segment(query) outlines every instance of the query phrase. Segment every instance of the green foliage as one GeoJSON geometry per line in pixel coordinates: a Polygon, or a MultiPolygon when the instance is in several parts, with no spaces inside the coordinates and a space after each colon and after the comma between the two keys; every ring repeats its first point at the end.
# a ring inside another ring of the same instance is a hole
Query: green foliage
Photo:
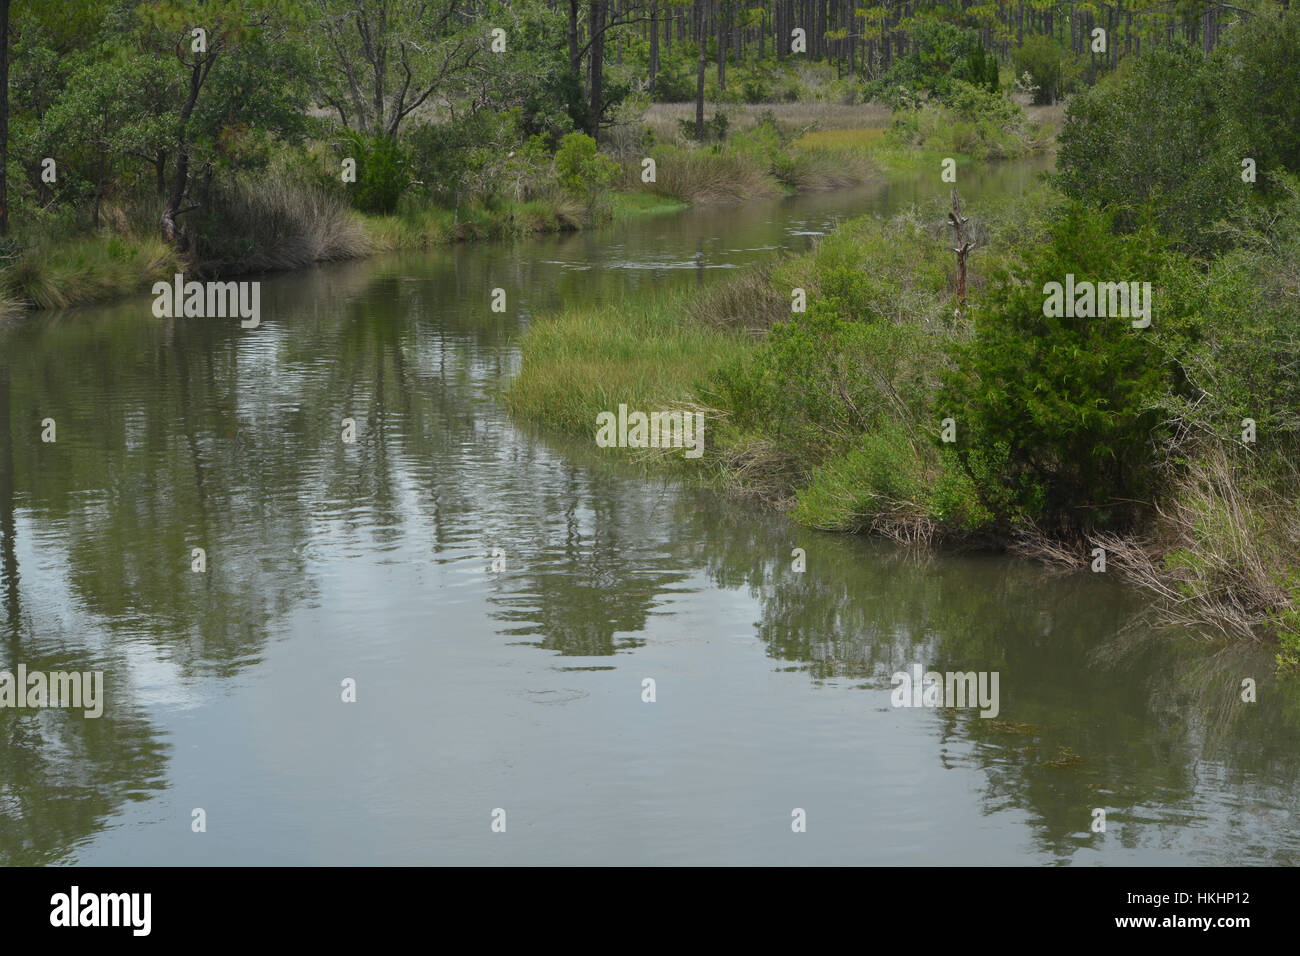
{"type": "Polygon", "coordinates": [[[1189,247],[1201,251],[1215,246],[1212,228],[1219,220],[1235,218],[1250,191],[1240,178],[1240,158],[1250,152],[1223,112],[1218,90],[1219,69],[1197,49],[1160,47],[1143,56],[1127,70],[1072,100],[1059,141],[1060,184],[1068,196],[1096,205],[1119,207],[1118,226],[1132,229],[1139,206],[1154,202],[1160,227],[1189,247]]]}
{"type": "Polygon", "coordinates": [[[962,153],[979,159],[1016,157],[1046,146],[1051,139],[1048,133],[1029,122],[1021,108],[1002,94],[957,79],[949,83],[946,104],[927,103],[914,109],[897,111],[889,135],[892,141],[904,147],[918,147],[945,153],[962,153]]]}
{"type": "Polygon", "coordinates": [[[1004,459],[994,482],[1012,491],[1001,519],[1027,517],[1073,528],[1117,527],[1134,515],[1134,504],[1152,491],[1154,442],[1163,419],[1160,405],[1170,375],[1153,329],[1135,329],[1122,317],[1050,317],[1044,314],[1045,284],[1064,283],[1068,272],[1079,282],[1152,282],[1154,299],[1153,324],[1178,328],[1180,304],[1161,281],[1171,274],[1161,240],[1149,227],[1123,238],[1111,233],[1111,218],[1074,205],[1061,211],[1045,248],[1031,251],[1022,265],[998,276],[976,306],[974,340],[957,350],[957,368],[946,377],[940,406],[958,423],[958,452],[982,451],[987,460],[1004,459]],[[1005,445],[1005,457],[992,452],[1005,445]]]}
{"type": "MultiPolygon", "coordinates": [[[[726,140],[729,123],[729,118],[725,112],[718,109],[711,118],[705,120],[704,129],[704,142],[722,143],[726,140]]],[[[677,121],[682,138],[695,139],[697,135],[696,123],[694,118],[682,118],[677,121]]]]}
{"type": "Polygon", "coordinates": [[[710,380],[705,401],[728,411],[737,430],[764,433],[786,456],[809,467],[858,445],[860,437],[902,417],[910,433],[923,434],[914,424],[923,418],[942,358],[922,328],[931,308],[941,308],[931,296],[946,293],[947,279],[941,247],[914,225],[899,220],[883,226],[866,219],[824,240],[814,255],[798,260],[769,281],[789,303],[788,290],[795,285],[810,290],[806,312],[793,313],[773,326],[766,339],[742,359],[720,368],[710,380]],[[907,273],[915,288],[900,300],[897,279],[907,273]]]}
{"type": "MultiPolygon", "coordinates": [[[[492,58],[483,95],[489,108],[499,113],[520,107],[520,125],[523,136],[541,135],[553,150],[563,135],[576,129],[586,129],[589,123],[589,102],[585,94],[582,78],[569,70],[564,18],[557,6],[536,2],[515,2],[494,12],[493,23],[508,24],[509,54],[492,58]]],[[[607,88],[605,96],[607,103],[621,98],[621,88],[607,88]]]]}
{"type": "MultiPolygon", "coordinates": [[[[518,127],[519,114],[480,110],[446,123],[418,123],[409,129],[403,141],[409,149],[415,180],[421,183],[425,193],[449,208],[458,206],[465,201],[487,201],[525,163],[537,172],[543,167],[538,153],[544,150],[543,138],[538,136],[532,145],[520,149],[519,164],[513,164],[511,154],[522,135],[518,127]]],[[[523,198],[520,190],[516,189],[516,198],[523,198]]]]}
{"type": "Polygon", "coordinates": [[[966,56],[965,62],[964,80],[970,85],[995,94],[999,92],[999,71],[997,58],[993,55],[987,55],[983,45],[975,45],[966,56]]]}
{"type": "Polygon", "coordinates": [[[869,526],[873,517],[881,513],[911,507],[916,500],[924,496],[926,486],[925,463],[915,443],[899,422],[886,422],[877,429],[862,435],[857,443],[841,454],[833,456],[814,470],[808,484],[798,491],[792,517],[801,524],[825,530],[860,531],[869,526]]]}
{"type": "Polygon", "coordinates": [[[390,213],[394,211],[403,193],[411,181],[411,163],[402,144],[397,141],[380,136],[370,137],[350,130],[344,132],[345,154],[356,160],[356,182],[349,191],[353,204],[362,211],[372,213],[390,213]]]}
{"type": "Polygon", "coordinates": [[[1059,94],[1062,72],[1062,54],[1059,46],[1053,38],[1043,35],[1037,35],[1026,38],[1022,46],[1013,52],[1013,65],[1017,78],[1028,72],[1037,88],[1032,101],[1037,105],[1054,104],[1059,94]]]}
{"type": "Polygon", "coordinates": [[[986,83],[986,73],[975,74],[971,72],[972,58],[978,55],[980,71],[986,70],[983,60],[983,48],[975,31],[938,19],[915,18],[911,22],[911,45],[907,54],[897,58],[885,74],[865,86],[867,97],[879,98],[900,87],[915,93],[945,96],[953,79],[962,79],[978,83],[986,83]]]}
{"type": "Polygon", "coordinates": [[[62,92],[43,115],[37,135],[42,145],[39,154],[57,159],[66,198],[100,198],[120,183],[121,172],[139,162],[133,157],[165,151],[175,134],[166,114],[160,114],[149,92],[166,81],[155,59],[110,48],[98,50],[74,67],[62,92]]]}
{"type": "Polygon", "coordinates": [[[693,101],[696,94],[696,75],[697,63],[693,55],[688,56],[684,44],[679,44],[674,47],[671,57],[664,57],[660,64],[660,68],[656,78],[653,98],[655,102],[672,103],[693,101]]]}
{"type": "Polygon", "coordinates": [[[1269,616],[1269,624],[1277,631],[1279,640],[1279,650],[1276,656],[1276,661],[1279,671],[1290,674],[1300,674],[1300,581],[1293,580],[1290,590],[1292,606],[1276,610],[1269,616]]]}
{"type": "Polygon", "coordinates": [[[1293,5],[1281,11],[1266,7],[1234,26],[1224,45],[1215,51],[1211,71],[1222,78],[1223,104],[1220,119],[1241,129],[1242,155],[1254,158],[1259,169],[1267,173],[1282,169],[1300,175],[1300,6],[1293,5]]]}
{"type": "Polygon", "coordinates": [[[574,196],[584,197],[589,211],[593,209],[601,196],[610,186],[620,171],[618,164],[598,152],[595,140],[583,133],[576,132],[565,135],[555,156],[556,177],[561,189],[574,196]]]}
{"type": "Polygon", "coordinates": [[[1260,435],[1267,436],[1267,447],[1282,450],[1300,440],[1300,377],[1288,371],[1300,367],[1300,342],[1295,333],[1297,265],[1300,261],[1300,180],[1278,176],[1273,187],[1279,201],[1252,214],[1235,233],[1235,246],[1212,260],[1198,283],[1204,290],[1203,320],[1196,335],[1178,348],[1178,363],[1190,386],[1186,398],[1175,397],[1175,413],[1197,431],[1234,439],[1244,418],[1253,419],[1260,435]]]}

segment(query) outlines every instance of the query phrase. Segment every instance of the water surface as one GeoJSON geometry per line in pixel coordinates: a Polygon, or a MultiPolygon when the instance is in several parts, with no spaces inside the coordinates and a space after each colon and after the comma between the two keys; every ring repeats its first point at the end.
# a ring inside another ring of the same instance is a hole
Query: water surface
{"type": "MultiPolygon", "coordinates": [[[[148,296],[106,307],[27,317],[0,330],[0,668],[105,670],[110,699],[104,717],[0,710],[0,863],[733,863],[1184,864],[1300,862],[1300,696],[1273,679],[1270,653],[1149,630],[1141,598],[1100,575],[1052,575],[1031,564],[992,556],[917,555],[880,542],[807,532],[781,518],[597,460],[590,446],[517,429],[498,400],[530,316],[567,302],[607,300],[716,279],[730,269],[807,244],[851,214],[892,211],[946,190],[932,173],[863,189],[644,218],[589,233],[511,244],[479,244],[316,269],[263,282],[261,328],[242,330],[237,321],[152,318],[148,296]],[[986,721],[972,711],[890,707],[891,674],[919,662],[932,669],[999,671],[1001,714],[986,721]],[[1259,703],[1239,702],[1242,677],[1259,681],[1259,703]],[[207,572],[191,573],[191,548],[206,549],[207,572]],[[507,313],[489,311],[494,287],[507,290],[507,313]],[[340,441],[342,418],[357,421],[356,444],[340,441]],[[791,833],[792,809],[807,811],[807,833],[791,833]],[[807,550],[807,572],[791,571],[792,548],[807,550]],[[57,420],[57,442],[39,440],[44,418],[57,420]],[[1096,807],[1107,809],[1107,832],[1089,831],[1096,807]],[[493,809],[506,809],[507,833],[490,831],[493,809]],[[357,703],[341,702],[343,679],[357,681],[357,703]],[[657,702],[642,703],[642,679],[656,680],[657,702]],[[191,832],[193,809],[206,811],[207,833],[191,832]]],[[[1036,166],[962,172],[966,199],[1025,188],[1036,166]]]]}

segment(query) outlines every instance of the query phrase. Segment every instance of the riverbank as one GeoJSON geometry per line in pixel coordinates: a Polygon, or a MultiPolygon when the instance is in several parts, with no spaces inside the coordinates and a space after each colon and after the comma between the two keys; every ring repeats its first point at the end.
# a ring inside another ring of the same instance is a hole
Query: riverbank
{"type": "MultiPolygon", "coordinates": [[[[230,241],[221,241],[206,259],[185,253],[140,229],[120,233],[106,228],[94,234],[35,240],[0,271],[0,316],[102,303],[146,292],[156,280],[169,280],[179,272],[218,278],[289,271],[324,262],[358,259],[385,252],[426,250],[459,242],[524,238],[541,234],[579,230],[593,224],[582,204],[566,198],[470,205],[458,210],[411,205],[392,215],[367,214],[350,209],[336,198],[314,193],[308,188],[285,190],[273,186],[259,189],[239,204],[245,207],[230,241]],[[249,206],[260,207],[258,212],[246,213],[249,206]]],[[[609,196],[596,221],[603,222],[681,211],[688,203],[649,193],[616,192],[609,196]]]]}
{"type": "MultiPolygon", "coordinates": [[[[1065,567],[1115,573],[1148,591],[1161,622],[1193,625],[1239,639],[1277,639],[1279,668],[1296,669],[1300,521],[1294,505],[1300,481],[1284,443],[1254,450],[1224,434],[1224,409],[1196,411],[1197,393],[1187,386],[1205,355],[1234,347],[1224,304],[1206,290],[1227,282],[1228,265],[1198,262],[1167,249],[1152,257],[1139,241],[1110,237],[1105,218],[1083,213],[1047,185],[1023,197],[967,209],[978,250],[970,256],[967,308],[956,303],[956,265],[943,202],[892,217],[851,220],[805,255],[785,257],[696,292],[565,311],[533,322],[522,342],[522,365],[505,398],[516,418],[575,436],[595,436],[598,414],[619,409],[704,411],[707,433],[704,456],[692,462],[675,449],[607,450],[606,454],[630,454],[788,515],[807,528],[878,535],[922,547],[997,549],[1065,567]],[[1045,326],[1035,278],[1070,268],[1082,275],[1155,272],[1164,295],[1160,323],[1140,333],[1119,320],[1045,326]],[[1179,435],[1161,426],[1161,416],[1181,416],[1179,435]],[[1108,448],[1108,459],[1095,463],[1097,447],[1108,448]]],[[[1290,253],[1280,248],[1263,270],[1284,269],[1290,253]]]]}
{"type": "Polygon", "coordinates": [[[213,278],[280,272],[386,252],[427,250],[458,242],[518,238],[579,230],[639,216],[678,211],[691,205],[720,204],[849,187],[953,159],[957,164],[1020,156],[1051,149],[1060,112],[1020,107],[997,95],[961,86],[949,105],[932,102],[918,109],[890,110],[876,104],[841,106],[820,103],[710,106],[704,143],[695,142],[693,120],[681,107],[652,106],[636,121],[618,129],[599,153],[591,139],[573,133],[552,156],[533,143],[526,156],[511,152],[498,182],[481,199],[467,199],[448,209],[422,193],[403,193],[388,213],[359,209],[337,173],[337,159],[321,143],[282,153],[256,176],[247,176],[209,198],[211,211],[193,224],[190,248],[185,254],[156,235],[157,200],[103,204],[100,228],[87,234],[66,228],[12,241],[8,264],[0,269],[0,315],[85,305],[141,293],[178,272],[213,278]]]}
{"type": "Polygon", "coordinates": [[[191,250],[184,253],[155,235],[156,212],[149,203],[104,205],[100,228],[90,233],[70,231],[18,240],[0,274],[0,315],[97,303],[144,292],[156,281],[183,272],[214,278],[284,271],[391,251],[424,250],[459,242],[518,238],[578,230],[638,216],[679,211],[689,205],[723,203],[857,185],[883,175],[904,162],[901,152],[884,136],[887,111],[865,107],[853,111],[820,109],[803,116],[787,106],[779,117],[770,109],[746,116],[731,130],[724,109],[710,108],[708,143],[693,143],[684,123],[674,132],[658,131],[654,122],[640,123],[638,137],[625,136],[563,176],[558,170],[563,158],[534,159],[507,193],[449,207],[405,196],[389,214],[353,209],[324,152],[312,146],[211,199],[214,212],[196,225],[191,250]]]}

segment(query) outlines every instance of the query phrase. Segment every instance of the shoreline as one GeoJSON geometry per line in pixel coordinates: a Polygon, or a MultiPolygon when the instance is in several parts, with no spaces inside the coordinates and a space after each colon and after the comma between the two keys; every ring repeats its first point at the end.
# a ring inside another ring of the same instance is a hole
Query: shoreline
{"type": "MultiPolygon", "coordinates": [[[[902,545],[937,551],[1007,554],[1061,570],[1108,571],[1152,597],[1152,621],[1159,626],[1192,627],[1215,639],[1262,641],[1278,649],[1278,671],[1291,671],[1294,639],[1284,616],[1289,596],[1255,580],[1225,578],[1256,555],[1228,553],[1219,537],[1204,537],[1196,518],[1208,508],[1272,513],[1247,501],[1249,479],[1234,487],[1228,450],[1210,441],[1199,446],[1188,474],[1167,484],[1127,526],[1063,529],[1025,517],[1008,521],[990,514],[987,494],[963,461],[975,448],[951,454],[941,440],[936,393],[953,365],[947,353],[972,333],[950,323],[954,256],[943,232],[907,213],[884,218],[870,214],[849,220],[808,253],[778,256],[710,287],[609,306],[580,306],[537,318],[522,336],[520,368],[503,391],[514,420],[569,439],[594,438],[601,414],[615,409],[703,411],[709,425],[702,458],[686,461],[676,449],[633,449],[630,454],[645,469],[675,474],[739,501],[781,513],[803,528],[884,537],[902,545]],[[827,354],[888,382],[873,425],[859,422],[860,384],[827,354]],[[842,325],[828,315],[803,319],[782,290],[804,288],[811,317],[818,298],[845,317],[844,295],[860,304],[842,325]],[[872,320],[898,307],[912,312],[894,324],[872,320]],[[1206,482],[1222,484],[1221,498],[1197,497],[1206,482]],[[894,365],[874,364],[873,352],[898,358],[894,365]],[[800,381],[800,387],[782,388],[780,379],[800,381]]],[[[972,296],[984,294],[995,272],[1016,262],[1045,238],[1054,191],[1043,186],[1031,196],[979,211],[987,238],[972,260],[972,296]]]]}
{"type": "Polygon", "coordinates": [[[389,215],[366,213],[350,208],[334,209],[330,235],[315,242],[325,251],[303,255],[270,248],[252,250],[240,264],[199,262],[153,235],[114,232],[107,229],[35,244],[0,274],[8,288],[0,287],[0,320],[33,313],[104,304],[148,292],[155,281],[169,281],[177,272],[200,279],[217,280],[291,272],[327,262],[354,261],[389,252],[424,251],[465,242],[517,239],[592,229],[645,216],[669,214],[698,206],[729,206],[752,200],[859,186],[890,173],[874,160],[877,152],[892,152],[895,163],[902,152],[873,149],[884,128],[841,131],[867,137],[863,140],[830,148],[801,141],[759,141],[753,128],[720,144],[681,147],[669,143],[649,150],[668,179],[648,187],[639,181],[640,158],[628,154],[617,159],[619,181],[599,201],[558,194],[450,209],[434,204],[411,205],[389,215]],[[15,285],[28,294],[13,295],[15,285]]]}

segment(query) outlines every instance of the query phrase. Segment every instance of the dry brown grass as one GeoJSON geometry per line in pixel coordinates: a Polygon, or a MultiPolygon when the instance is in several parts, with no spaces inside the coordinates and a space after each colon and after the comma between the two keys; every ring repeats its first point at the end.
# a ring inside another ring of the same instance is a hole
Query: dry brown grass
{"type": "Polygon", "coordinates": [[[1016,528],[1007,545],[1008,552],[1018,557],[1040,562],[1050,571],[1065,573],[1082,570],[1089,567],[1091,558],[1089,545],[1084,541],[1067,541],[1047,533],[1032,524],[1023,524],[1016,528]]]}
{"type": "Polygon", "coordinates": [[[772,281],[772,262],[742,270],[735,275],[705,288],[692,301],[692,310],[696,320],[714,328],[746,332],[757,337],[790,315],[790,301],[775,291],[772,281]]]}
{"type": "Polygon", "coordinates": [[[780,162],[777,171],[780,180],[799,192],[816,191],[860,185],[874,178],[878,172],[877,168],[865,153],[848,149],[812,148],[794,151],[788,161],[780,162]]]}
{"type": "Polygon", "coordinates": [[[7,297],[3,290],[0,290],[0,321],[18,316],[25,311],[23,305],[20,301],[7,297]]]}
{"type": "MultiPolygon", "coordinates": [[[[889,108],[876,104],[850,105],[802,102],[798,103],[746,104],[705,103],[706,120],[721,111],[727,114],[730,132],[742,132],[755,127],[764,115],[770,112],[780,130],[789,135],[798,135],[810,130],[883,129],[889,126],[891,114],[889,108]]],[[[657,142],[665,143],[682,142],[679,120],[694,120],[695,109],[692,103],[657,103],[651,105],[642,116],[642,122],[653,130],[657,142]]]]}
{"type": "Polygon", "coordinates": [[[1291,464],[1291,474],[1264,481],[1252,473],[1252,465],[1222,443],[1202,445],[1183,473],[1176,477],[1173,493],[1157,507],[1155,517],[1144,535],[1101,533],[1079,542],[1064,541],[1029,527],[1020,529],[1009,550],[1063,571],[1088,569],[1095,546],[1106,550],[1107,570],[1154,596],[1153,613],[1156,624],[1210,629],[1228,637],[1245,637],[1258,640],[1272,613],[1294,608],[1294,596],[1284,585],[1300,547],[1300,512],[1295,495],[1278,489],[1300,489],[1300,469],[1291,464]]]}
{"type": "Polygon", "coordinates": [[[373,248],[363,223],[350,211],[342,197],[294,179],[287,171],[275,170],[259,179],[242,182],[220,203],[224,227],[220,237],[208,237],[200,250],[203,269],[214,274],[294,269],[325,261],[336,261],[367,256],[373,248]]]}
{"type": "Polygon", "coordinates": [[[652,193],[696,204],[730,203],[776,195],[780,192],[779,186],[760,159],[750,154],[734,152],[715,152],[705,149],[682,148],[661,153],[657,168],[657,181],[647,187],[652,193]]]}
{"type": "Polygon", "coordinates": [[[720,453],[715,447],[705,452],[716,465],[723,491],[731,498],[750,502],[774,511],[787,512],[794,503],[794,484],[791,477],[798,471],[799,462],[769,439],[757,436],[749,436],[745,440],[729,442],[720,453]]]}
{"type": "Polygon", "coordinates": [[[1147,540],[1111,535],[1097,538],[1126,579],[1159,596],[1162,615],[1169,623],[1208,626],[1227,634],[1256,636],[1273,612],[1293,608],[1293,597],[1285,585],[1294,557],[1300,550],[1300,512],[1293,494],[1280,490],[1300,488],[1300,470],[1291,462],[1289,474],[1262,481],[1249,463],[1239,460],[1244,453],[1215,442],[1202,448],[1178,480],[1174,496],[1160,508],[1153,532],[1147,540]]]}

